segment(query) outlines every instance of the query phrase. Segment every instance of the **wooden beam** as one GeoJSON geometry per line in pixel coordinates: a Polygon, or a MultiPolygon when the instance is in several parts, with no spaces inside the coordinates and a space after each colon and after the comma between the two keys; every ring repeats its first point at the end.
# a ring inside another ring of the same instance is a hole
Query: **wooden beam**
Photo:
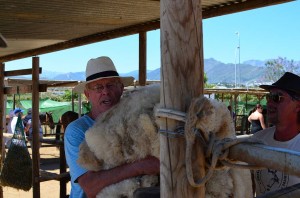
{"type": "MultiPolygon", "coordinates": [[[[5,154],[5,151],[3,137],[4,122],[3,120],[6,116],[6,111],[4,102],[4,76],[2,75],[0,75],[0,119],[1,117],[0,124],[0,155],[1,153],[0,160],[0,167],[3,167],[4,158],[5,154]]],[[[4,73],[5,69],[5,65],[4,63],[0,63],[0,74],[4,73]]],[[[0,188],[0,198],[3,198],[3,189],[1,185],[0,188]]]]}
{"type": "Polygon", "coordinates": [[[203,19],[215,17],[223,15],[230,14],[254,9],[268,6],[295,1],[293,0],[248,0],[244,1],[229,1],[228,3],[217,6],[213,6],[203,10],[203,19]]]}
{"type": "MultiPolygon", "coordinates": [[[[203,44],[201,6],[201,0],[183,1],[164,0],[160,1],[161,11],[160,9],[161,27],[161,57],[162,61],[161,72],[161,88],[160,105],[162,108],[173,109],[184,112],[186,112],[193,97],[203,94],[204,71],[203,56],[203,44]]],[[[185,138],[172,138],[167,135],[160,135],[160,189],[161,197],[165,198],[184,197],[196,197],[200,198],[204,196],[205,191],[204,187],[194,188],[189,185],[186,174],[185,165],[185,138]]],[[[159,128],[163,131],[167,131],[174,132],[176,128],[184,125],[185,123],[171,119],[166,118],[161,120],[159,128]]],[[[202,152],[196,148],[193,153],[194,165],[200,168],[195,177],[203,177],[205,173],[204,167],[205,167],[204,157],[199,157],[202,152]]],[[[202,146],[196,143],[195,146],[200,147],[202,146]]]]}
{"type": "MultiPolygon", "coordinates": [[[[42,173],[41,171],[41,176],[39,178],[39,182],[43,182],[51,180],[59,180],[57,181],[65,180],[69,181],[70,179],[70,173],[68,172],[66,172],[58,174],[50,172],[44,171],[42,173]]],[[[66,195],[65,193],[64,195],[66,195]]]]}
{"type": "Polygon", "coordinates": [[[43,47],[22,52],[1,57],[0,58],[0,62],[5,62],[23,58],[39,55],[62,50],[69,49],[75,47],[81,46],[107,40],[118,38],[135,34],[142,32],[145,32],[157,29],[161,28],[160,27],[160,22],[158,19],[152,21],[127,27],[121,28],[114,30],[103,32],[74,39],[59,43],[43,47]]]}
{"type": "MultiPolygon", "coordinates": [[[[4,94],[17,94],[32,93],[33,89],[33,86],[31,85],[23,85],[23,86],[7,87],[4,88],[4,94]]],[[[40,84],[38,89],[40,93],[41,92],[47,92],[47,84],[40,84]]]]}
{"type": "MultiPolygon", "coordinates": [[[[4,74],[5,77],[14,76],[27,75],[31,75],[32,73],[32,69],[23,69],[21,70],[15,70],[9,71],[5,71],[4,74]]],[[[40,66],[39,71],[40,75],[42,73],[42,69],[40,66]]]]}
{"type": "MultiPolygon", "coordinates": [[[[66,157],[65,156],[64,144],[60,145],[60,174],[65,174],[67,171],[66,157]]],[[[64,178],[60,179],[60,197],[66,197],[67,193],[67,184],[69,180],[70,182],[70,174],[67,179],[65,176],[64,178]]]]}
{"type": "Polygon", "coordinates": [[[300,177],[300,152],[292,151],[291,150],[272,147],[260,144],[241,143],[234,146],[229,149],[229,159],[241,161],[251,164],[263,167],[266,167],[284,172],[288,172],[289,174],[294,175],[300,177]]]}
{"type": "Polygon", "coordinates": [[[39,198],[40,196],[40,182],[34,178],[39,178],[40,163],[39,142],[39,57],[33,57],[32,60],[32,79],[33,83],[32,88],[32,157],[33,177],[33,198],[39,198]]]}
{"type": "Polygon", "coordinates": [[[141,86],[145,86],[146,84],[146,68],[147,70],[146,61],[146,57],[147,49],[146,51],[147,43],[147,34],[146,32],[142,32],[140,33],[139,34],[139,83],[141,86]]]}

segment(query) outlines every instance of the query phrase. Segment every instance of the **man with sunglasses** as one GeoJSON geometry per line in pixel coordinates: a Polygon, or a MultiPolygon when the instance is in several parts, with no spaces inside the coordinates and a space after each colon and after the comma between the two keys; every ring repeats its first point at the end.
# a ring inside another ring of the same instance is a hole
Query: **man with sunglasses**
{"type": "MultiPolygon", "coordinates": [[[[261,85],[260,87],[270,92],[266,95],[267,103],[267,111],[268,123],[273,125],[272,127],[262,130],[254,134],[252,137],[256,139],[264,142],[264,144],[274,147],[283,148],[296,151],[300,151],[300,81],[300,77],[287,71],[280,79],[271,85],[261,85]]],[[[256,197],[267,192],[277,190],[300,183],[300,178],[292,175],[275,170],[269,169],[262,170],[258,170],[254,171],[256,197]]]]}

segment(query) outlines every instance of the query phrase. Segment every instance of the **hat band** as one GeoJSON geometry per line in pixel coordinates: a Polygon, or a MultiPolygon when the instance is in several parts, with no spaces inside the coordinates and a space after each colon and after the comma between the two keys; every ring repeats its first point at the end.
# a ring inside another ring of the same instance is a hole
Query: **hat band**
{"type": "Polygon", "coordinates": [[[113,76],[111,77],[118,76],[119,76],[118,72],[114,71],[103,71],[105,72],[100,72],[92,75],[86,78],[86,81],[89,81],[100,78],[108,77],[113,76]]]}

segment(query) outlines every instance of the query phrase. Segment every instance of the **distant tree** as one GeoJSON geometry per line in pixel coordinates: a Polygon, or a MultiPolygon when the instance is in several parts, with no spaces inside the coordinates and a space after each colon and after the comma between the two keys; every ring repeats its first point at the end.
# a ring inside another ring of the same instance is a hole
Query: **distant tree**
{"type": "MultiPolygon", "coordinates": [[[[72,99],[72,94],[71,90],[65,90],[65,93],[62,97],[63,100],[66,101],[71,101],[72,99]]],[[[78,97],[78,94],[77,93],[73,93],[74,100],[75,99],[79,98],[78,97]]]]}
{"type": "Polygon", "coordinates": [[[299,73],[299,69],[300,65],[299,63],[295,63],[294,60],[287,60],[286,58],[278,57],[278,59],[276,59],[270,60],[265,63],[266,68],[265,79],[270,81],[273,82],[277,81],[285,72],[291,72],[297,74],[299,73]]]}
{"type": "Polygon", "coordinates": [[[204,85],[207,83],[208,79],[207,75],[208,74],[204,73],[204,85]]]}

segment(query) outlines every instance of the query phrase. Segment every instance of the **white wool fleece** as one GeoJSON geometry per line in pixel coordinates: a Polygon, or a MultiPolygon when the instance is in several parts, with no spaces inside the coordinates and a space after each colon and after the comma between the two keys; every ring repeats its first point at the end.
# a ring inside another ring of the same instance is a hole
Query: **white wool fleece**
{"type": "MultiPolygon", "coordinates": [[[[149,155],[155,156],[159,159],[160,155],[159,150],[159,144],[158,126],[155,120],[153,113],[154,106],[159,103],[160,97],[160,92],[159,85],[153,85],[136,89],[129,93],[124,94],[120,102],[96,120],[95,124],[86,133],[85,142],[81,143],[78,163],[89,170],[96,170],[109,169],[125,163],[129,163],[144,158],[149,155]]],[[[148,187],[156,185],[158,182],[158,176],[141,176],[143,177],[129,179],[107,187],[100,192],[97,197],[116,197],[125,196],[132,197],[133,191],[140,187],[148,187]]]]}
{"type": "MultiPolygon", "coordinates": [[[[187,174],[190,178],[194,179],[191,173],[194,170],[189,168],[192,162],[191,155],[193,147],[196,137],[194,132],[194,128],[198,129],[206,141],[208,141],[211,133],[214,133],[216,140],[221,140],[225,138],[236,139],[236,135],[232,118],[229,111],[224,103],[202,96],[193,100],[191,103],[187,116],[187,121],[185,127],[186,146],[187,174]]],[[[248,198],[252,197],[252,186],[250,170],[224,167],[222,170],[214,170],[212,177],[208,181],[205,186],[205,197],[208,198],[248,198]]],[[[197,158],[206,158],[202,155],[197,158]]]]}

